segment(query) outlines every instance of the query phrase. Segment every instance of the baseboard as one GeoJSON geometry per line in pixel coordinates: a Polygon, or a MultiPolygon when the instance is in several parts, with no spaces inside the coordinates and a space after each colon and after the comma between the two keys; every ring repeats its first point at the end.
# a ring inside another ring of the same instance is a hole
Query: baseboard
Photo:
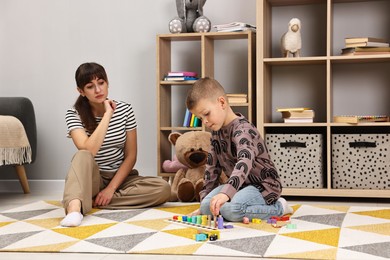
{"type": "MultiPolygon", "coordinates": [[[[28,180],[29,185],[31,194],[33,192],[45,193],[43,192],[62,192],[64,188],[64,180],[28,180]]],[[[23,192],[22,187],[19,181],[17,180],[0,180],[0,192],[12,193],[16,193],[23,192]]]]}

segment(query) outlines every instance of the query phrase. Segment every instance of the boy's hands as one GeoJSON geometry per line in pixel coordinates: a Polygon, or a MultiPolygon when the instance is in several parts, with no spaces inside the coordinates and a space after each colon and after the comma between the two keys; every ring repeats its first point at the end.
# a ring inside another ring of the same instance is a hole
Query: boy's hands
{"type": "Polygon", "coordinates": [[[192,216],[190,217],[200,215],[200,209],[196,209],[196,210],[190,213],[189,216],[192,216]]]}
{"type": "Polygon", "coordinates": [[[222,207],[225,202],[229,201],[229,197],[225,194],[223,193],[219,193],[212,198],[210,202],[210,210],[213,216],[219,215],[220,208],[222,207]]]}

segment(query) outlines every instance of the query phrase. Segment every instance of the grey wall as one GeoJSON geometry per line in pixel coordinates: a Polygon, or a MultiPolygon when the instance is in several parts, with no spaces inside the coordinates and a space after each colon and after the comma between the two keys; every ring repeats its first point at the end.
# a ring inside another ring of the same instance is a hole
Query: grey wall
{"type": "MultiPolygon", "coordinates": [[[[64,119],[65,110],[73,104],[77,96],[74,78],[74,73],[78,65],[84,62],[93,61],[100,63],[106,68],[110,83],[110,97],[116,99],[130,102],[134,107],[138,123],[138,132],[139,154],[136,166],[143,175],[156,175],[156,97],[155,93],[156,83],[156,44],[155,34],[168,33],[167,22],[176,15],[175,0],[145,0],[139,1],[119,0],[0,0],[0,96],[24,96],[30,98],[34,104],[38,129],[38,151],[36,163],[27,166],[28,179],[33,180],[63,180],[75,149],[71,139],[65,138],[66,130],[64,119]]],[[[204,7],[205,15],[209,17],[213,24],[217,24],[240,21],[256,24],[256,0],[209,0],[204,7]]],[[[0,190],[2,179],[15,179],[15,174],[11,168],[0,167],[0,190]]],[[[216,75],[220,75],[224,68],[224,60],[217,61],[216,75]]]]}

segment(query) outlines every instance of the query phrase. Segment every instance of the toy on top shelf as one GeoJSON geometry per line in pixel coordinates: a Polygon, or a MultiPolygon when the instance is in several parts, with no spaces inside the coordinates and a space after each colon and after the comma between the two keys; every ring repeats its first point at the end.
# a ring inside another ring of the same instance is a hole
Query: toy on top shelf
{"type": "Polygon", "coordinates": [[[194,0],[190,1],[186,0],[176,0],[176,5],[178,16],[173,19],[169,22],[169,29],[171,33],[201,32],[206,32],[210,31],[211,27],[211,22],[207,17],[203,15],[203,7],[207,0],[194,0]]]}
{"type": "Polygon", "coordinates": [[[289,23],[288,26],[288,30],[281,38],[281,47],[282,57],[287,57],[291,54],[295,57],[300,57],[300,51],[302,46],[301,39],[301,32],[300,34],[301,26],[301,21],[297,18],[292,18],[289,23]]]}

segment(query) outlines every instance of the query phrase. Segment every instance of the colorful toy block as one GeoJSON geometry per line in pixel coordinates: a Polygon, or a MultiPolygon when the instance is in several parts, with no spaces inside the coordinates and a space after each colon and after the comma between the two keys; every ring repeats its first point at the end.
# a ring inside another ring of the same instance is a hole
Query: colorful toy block
{"type": "Polygon", "coordinates": [[[195,233],[194,238],[197,242],[206,241],[208,237],[207,235],[203,233],[198,233],[200,234],[196,234],[195,233]]]}
{"type": "Polygon", "coordinates": [[[257,224],[261,223],[261,219],[253,218],[252,221],[252,223],[256,223],[257,224]]]}
{"type": "Polygon", "coordinates": [[[291,229],[296,229],[297,227],[297,225],[292,223],[290,223],[286,225],[286,228],[291,229]]]}

